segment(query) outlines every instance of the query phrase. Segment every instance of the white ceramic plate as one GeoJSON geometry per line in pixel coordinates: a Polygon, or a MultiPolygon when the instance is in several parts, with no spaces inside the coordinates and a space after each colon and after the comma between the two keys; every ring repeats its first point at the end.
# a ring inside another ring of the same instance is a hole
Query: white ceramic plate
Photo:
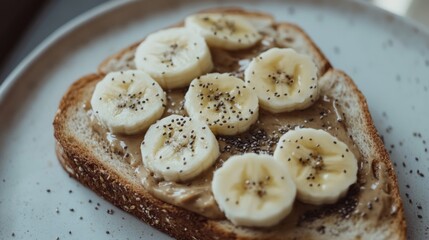
{"type": "Polygon", "coordinates": [[[53,34],[19,65],[0,88],[0,239],[57,239],[162,239],[169,238],[108,203],[69,177],[61,168],[54,154],[54,143],[52,121],[60,99],[70,84],[83,75],[95,71],[98,64],[105,58],[153,31],[181,20],[184,16],[199,9],[211,6],[232,5],[269,12],[279,20],[295,22],[304,28],[335,66],[350,74],[367,98],[376,126],[383,136],[395,164],[405,208],[410,239],[428,239],[429,205],[429,142],[429,102],[429,34],[423,28],[398,17],[360,2],[335,0],[329,1],[217,1],[169,1],[109,2],[74,20],[53,34]],[[112,208],[113,214],[107,213],[112,208]]]}

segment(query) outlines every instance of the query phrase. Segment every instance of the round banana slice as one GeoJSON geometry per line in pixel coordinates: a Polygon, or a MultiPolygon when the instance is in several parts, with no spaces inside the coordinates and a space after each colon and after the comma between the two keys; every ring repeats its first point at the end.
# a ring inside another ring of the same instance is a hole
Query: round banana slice
{"type": "Polygon", "coordinates": [[[248,48],[256,44],[261,38],[261,36],[255,27],[254,27],[242,17],[235,15],[231,15],[215,13],[202,13],[200,14],[192,15],[186,18],[185,23],[186,28],[189,28],[203,36],[206,40],[209,46],[231,50],[236,50],[248,48]]]}
{"type": "Polygon", "coordinates": [[[335,203],[340,198],[345,196],[350,185],[357,181],[357,172],[358,170],[357,161],[354,155],[349,149],[347,145],[325,131],[308,128],[299,128],[285,133],[280,139],[274,153],[274,158],[286,164],[296,184],[298,193],[297,198],[302,202],[316,205],[329,204],[335,203]]]}
{"type": "Polygon", "coordinates": [[[160,120],[151,126],[146,133],[143,141],[141,145],[141,150],[144,167],[146,167],[157,176],[169,181],[185,181],[193,178],[208,168],[213,164],[220,154],[218,143],[214,135],[206,124],[195,119],[178,115],[171,115],[160,120]]]}
{"type": "Polygon", "coordinates": [[[285,166],[268,155],[259,155],[252,153],[247,154],[232,156],[214,174],[212,182],[212,189],[214,197],[220,208],[229,220],[236,225],[244,226],[265,227],[272,226],[276,224],[291,212],[296,193],[296,187],[285,166]]]}
{"type": "Polygon", "coordinates": [[[285,49],[273,48],[264,52],[257,57],[253,59],[245,71],[245,81],[247,86],[256,90],[260,105],[264,109],[273,113],[286,112],[303,109],[311,105],[318,97],[317,68],[311,59],[305,55],[299,54],[292,49],[285,49]]]}
{"type": "Polygon", "coordinates": [[[141,69],[145,71],[150,75],[165,89],[173,89],[187,86],[196,77],[211,71],[213,67],[213,65],[209,49],[204,39],[199,35],[185,28],[170,28],[149,35],[137,48],[135,56],[135,62],[137,69],[141,69]]]}
{"type": "Polygon", "coordinates": [[[106,75],[96,86],[91,99],[91,105],[96,118],[113,133],[128,134],[134,134],[144,131],[153,123],[163,115],[166,98],[165,94],[160,86],[149,75],[142,71],[138,70],[127,70],[129,71],[113,72],[106,75]]]}
{"type": "Polygon", "coordinates": [[[210,128],[215,134],[226,135],[234,135],[246,131],[258,118],[258,100],[253,91],[247,88],[241,79],[226,74],[212,73],[200,77],[192,81],[190,87],[185,96],[185,108],[189,116],[199,119],[206,122],[210,128]]]}

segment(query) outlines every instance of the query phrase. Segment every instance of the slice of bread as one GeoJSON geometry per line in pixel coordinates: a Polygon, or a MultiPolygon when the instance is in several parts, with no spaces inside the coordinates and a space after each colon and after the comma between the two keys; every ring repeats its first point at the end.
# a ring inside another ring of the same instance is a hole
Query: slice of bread
{"type": "MultiPolygon", "coordinates": [[[[344,114],[344,122],[348,134],[352,138],[362,157],[359,169],[360,180],[356,187],[350,189],[349,194],[341,203],[322,207],[322,211],[315,211],[295,225],[286,227],[287,218],[277,226],[265,229],[237,227],[227,220],[211,220],[197,214],[164,202],[154,197],[145,190],[131,165],[123,161],[122,157],[111,151],[107,142],[92,129],[87,111],[87,107],[96,83],[103,78],[103,74],[111,71],[132,68],[132,59],[137,43],[109,58],[100,65],[98,74],[88,75],[75,82],[69,89],[62,100],[54,120],[57,156],[66,171],[72,176],[115,205],[136,216],[145,222],[178,239],[385,239],[406,239],[406,225],[395,173],[388,155],[374,126],[364,97],[350,78],[342,72],[331,68],[329,63],[317,47],[299,27],[286,23],[274,23],[276,31],[289,39],[290,46],[300,52],[308,54],[313,57],[319,70],[321,93],[336,99],[344,114]],[[377,204],[382,211],[390,214],[361,214],[354,212],[360,199],[371,192],[372,188],[365,186],[365,176],[376,180],[381,184],[373,189],[382,188],[383,202],[377,196],[367,209],[377,208],[377,204]]],[[[264,14],[247,12],[236,9],[217,9],[212,11],[239,14],[255,21],[255,25],[272,24],[272,18],[264,14]]]]}

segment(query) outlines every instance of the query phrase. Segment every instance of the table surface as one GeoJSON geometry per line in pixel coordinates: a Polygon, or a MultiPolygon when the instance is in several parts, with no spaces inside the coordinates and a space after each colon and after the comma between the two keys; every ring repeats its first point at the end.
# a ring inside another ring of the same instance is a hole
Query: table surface
{"type": "MultiPolygon", "coordinates": [[[[54,31],[75,17],[88,10],[107,1],[108,0],[78,0],[74,1],[62,0],[57,0],[55,1],[49,1],[46,5],[34,20],[15,47],[15,48],[10,55],[9,59],[5,61],[4,65],[0,67],[0,85],[9,74],[21,61],[27,55],[38,45],[54,31]]],[[[429,4],[429,0],[361,0],[359,1],[369,2],[377,6],[402,16],[410,18],[424,25],[429,28],[429,4]]]]}

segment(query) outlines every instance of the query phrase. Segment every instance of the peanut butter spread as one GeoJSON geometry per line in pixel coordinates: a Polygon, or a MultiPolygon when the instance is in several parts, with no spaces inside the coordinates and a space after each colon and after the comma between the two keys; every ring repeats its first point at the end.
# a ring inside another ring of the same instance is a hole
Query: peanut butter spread
{"type": "MultiPolygon", "coordinates": [[[[286,230],[313,219],[332,214],[338,214],[346,219],[355,216],[379,219],[396,213],[397,207],[390,196],[390,188],[386,181],[388,177],[386,171],[380,170],[377,159],[363,159],[351,136],[349,136],[344,115],[336,100],[322,92],[318,100],[311,106],[304,110],[285,113],[273,114],[260,109],[259,119],[247,132],[234,136],[217,136],[221,154],[213,166],[192,180],[183,183],[165,181],[154,176],[142,165],[140,146],[145,134],[126,136],[114,135],[104,128],[92,117],[90,108],[88,110],[93,129],[109,144],[113,152],[122,156],[124,160],[134,167],[145,189],[158,198],[164,201],[212,219],[224,219],[224,215],[218,207],[211,192],[211,181],[214,171],[232,155],[240,154],[248,152],[272,154],[279,139],[285,132],[298,126],[325,130],[347,144],[358,160],[359,167],[358,176],[358,182],[351,186],[346,196],[333,205],[313,206],[296,201],[291,214],[280,223],[272,228],[286,230]]],[[[286,47],[294,39],[277,39],[266,33],[263,40],[253,48],[242,51],[229,51],[210,48],[215,68],[213,72],[228,72],[242,78],[244,69],[253,57],[271,47],[286,47]]],[[[177,90],[167,91],[167,106],[163,117],[173,114],[188,115],[184,109],[184,95],[188,89],[179,89],[177,90]]],[[[117,64],[114,70],[133,68],[132,56],[117,64]]]]}

